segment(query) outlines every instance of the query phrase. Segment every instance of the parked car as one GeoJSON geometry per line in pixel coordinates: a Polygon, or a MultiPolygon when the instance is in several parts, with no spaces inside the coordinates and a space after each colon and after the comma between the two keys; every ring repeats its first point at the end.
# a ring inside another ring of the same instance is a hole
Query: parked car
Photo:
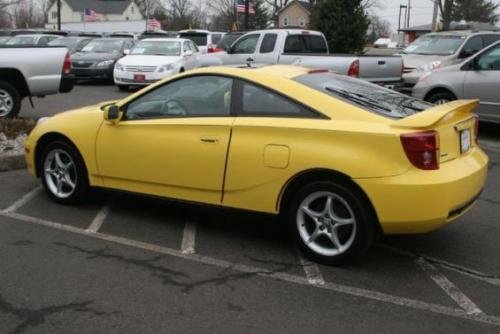
{"type": "Polygon", "coordinates": [[[294,239],[307,256],[319,262],[337,264],[348,262],[366,251],[378,231],[388,234],[424,233],[437,229],[459,218],[471,208],[484,186],[488,169],[488,158],[477,144],[476,119],[471,112],[477,105],[477,101],[463,101],[435,107],[425,102],[364,81],[323,71],[293,66],[272,66],[256,69],[220,67],[192,70],[152,85],[120,101],[105,103],[59,114],[38,125],[26,141],[26,161],[30,173],[40,177],[48,195],[58,203],[73,204],[86,199],[90,187],[102,187],[224,207],[279,214],[286,218],[294,239]]]}
{"type": "Polygon", "coordinates": [[[240,37],[246,33],[247,32],[229,32],[224,35],[221,40],[217,43],[215,49],[214,47],[213,52],[223,52],[229,47],[240,37]]]}
{"type": "Polygon", "coordinates": [[[24,47],[19,48],[11,46],[0,46],[0,118],[7,117],[15,117],[19,112],[21,107],[22,99],[28,97],[33,106],[32,97],[49,95],[60,93],[67,93],[73,89],[73,79],[71,75],[71,63],[70,56],[65,47],[24,47]]]}
{"type": "Polygon", "coordinates": [[[93,40],[93,38],[87,37],[76,36],[73,36],[69,37],[65,37],[53,40],[48,43],[49,46],[66,46],[71,54],[78,52],[80,52],[89,42],[93,40]]]}
{"type": "Polygon", "coordinates": [[[180,38],[190,39],[197,45],[199,49],[202,54],[215,52],[214,50],[216,43],[214,40],[220,41],[220,33],[213,33],[207,30],[202,30],[198,29],[194,30],[183,30],[179,31],[178,36],[180,38]]]}
{"type": "Polygon", "coordinates": [[[169,31],[157,30],[155,31],[145,31],[138,36],[139,41],[140,40],[148,38],[174,38],[178,36],[178,32],[173,31],[169,31]]]}
{"type": "Polygon", "coordinates": [[[324,69],[329,69],[341,74],[357,77],[391,88],[398,89],[401,83],[402,68],[403,66],[401,56],[374,56],[340,55],[330,54],[326,39],[321,32],[299,29],[275,29],[249,32],[241,37],[223,52],[211,53],[200,57],[200,66],[240,65],[255,65],[291,64],[324,69]]]}
{"type": "Polygon", "coordinates": [[[480,103],[477,112],[481,120],[492,122],[500,123],[500,43],[499,41],[470,58],[458,64],[448,66],[429,72],[422,74],[413,90],[413,96],[437,104],[443,104],[456,99],[479,99],[480,103]]]}
{"type": "Polygon", "coordinates": [[[195,44],[191,40],[183,39],[147,39],[140,41],[128,55],[116,62],[114,72],[114,81],[118,86],[120,90],[128,90],[130,85],[134,85],[138,86],[151,84],[168,76],[198,67],[198,59],[199,51],[195,44]]]}
{"type": "Polygon", "coordinates": [[[73,66],[72,71],[76,79],[87,79],[94,80],[98,79],[111,80],[113,79],[113,72],[116,61],[121,58],[127,53],[126,50],[132,49],[134,45],[134,41],[129,38],[97,38],[89,42],[81,51],[74,54],[72,58],[73,59],[72,66],[73,66]]]}
{"type": "Polygon", "coordinates": [[[19,35],[13,36],[7,41],[6,41],[4,45],[15,46],[47,46],[50,41],[61,38],[61,36],[54,35],[36,34],[23,34],[19,35]]]}
{"type": "Polygon", "coordinates": [[[468,30],[463,31],[452,31],[433,33],[427,34],[419,38],[402,51],[402,55],[404,64],[404,71],[403,78],[404,82],[403,91],[410,93],[412,88],[417,82],[422,73],[445,66],[459,63],[500,39],[500,32],[491,32],[486,31],[480,32],[475,32],[468,30]]]}

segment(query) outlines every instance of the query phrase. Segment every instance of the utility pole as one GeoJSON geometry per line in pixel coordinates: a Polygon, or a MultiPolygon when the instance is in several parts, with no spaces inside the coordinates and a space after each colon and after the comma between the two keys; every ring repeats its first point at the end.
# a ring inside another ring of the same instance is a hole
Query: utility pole
{"type": "Polygon", "coordinates": [[[61,0],[57,0],[57,25],[59,32],[61,29],[61,0]]]}
{"type": "Polygon", "coordinates": [[[437,22],[438,20],[438,13],[439,1],[441,0],[434,0],[433,18],[432,21],[432,31],[434,32],[438,30],[437,22]]]}
{"type": "Polygon", "coordinates": [[[245,0],[245,19],[244,23],[245,29],[247,32],[249,28],[249,0],[245,0]]]}
{"type": "Polygon", "coordinates": [[[401,29],[401,23],[402,11],[404,8],[405,12],[403,26],[403,28],[406,28],[406,24],[407,10],[407,6],[403,5],[400,5],[399,11],[398,28],[398,33],[401,29]]]}
{"type": "Polygon", "coordinates": [[[407,27],[406,25],[407,29],[410,25],[410,21],[411,7],[411,0],[408,0],[407,16],[407,27]]]}

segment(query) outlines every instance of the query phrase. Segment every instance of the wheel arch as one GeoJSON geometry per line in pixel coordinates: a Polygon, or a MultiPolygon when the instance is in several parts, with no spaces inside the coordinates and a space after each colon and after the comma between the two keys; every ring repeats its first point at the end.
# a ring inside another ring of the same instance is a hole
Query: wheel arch
{"type": "Polygon", "coordinates": [[[436,94],[439,93],[444,93],[451,94],[456,100],[457,98],[457,94],[454,93],[453,90],[448,87],[443,86],[439,86],[433,88],[427,92],[424,98],[425,101],[429,101],[428,100],[431,96],[436,94]]]}
{"type": "Polygon", "coordinates": [[[23,98],[31,95],[29,87],[23,74],[20,70],[11,68],[0,68],[0,81],[4,81],[10,84],[15,87],[22,99],[23,98]]]}
{"type": "Polygon", "coordinates": [[[335,181],[347,184],[353,187],[353,188],[369,206],[369,209],[376,221],[376,227],[380,233],[382,233],[382,229],[380,225],[377,213],[370,199],[361,187],[349,176],[339,171],[328,169],[308,169],[310,170],[305,170],[291,177],[285,184],[281,190],[276,205],[276,207],[280,215],[286,213],[290,202],[294,195],[299,189],[309,183],[317,181],[335,181]]]}

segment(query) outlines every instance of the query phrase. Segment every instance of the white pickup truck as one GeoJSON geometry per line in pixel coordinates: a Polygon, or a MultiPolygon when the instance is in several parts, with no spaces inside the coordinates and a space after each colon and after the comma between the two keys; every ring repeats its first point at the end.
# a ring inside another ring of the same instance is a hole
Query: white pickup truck
{"type": "Polygon", "coordinates": [[[335,54],[330,54],[325,37],[321,32],[298,29],[272,29],[270,30],[252,31],[242,36],[223,52],[211,53],[200,56],[199,60],[201,67],[227,65],[233,66],[252,65],[291,64],[332,70],[340,74],[348,75],[361,78],[390,88],[400,89],[403,67],[402,57],[398,56],[366,56],[335,54]]]}
{"type": "Polygon", "coordinates": [[[21,102],[23,98],[28,97],[33,107],[32,97],[42,97],[46,95],[69,92],[73,89],[74,81],[71,72],[71,61],[70,56],[66,47],[38,47],[0,46],[0,118],[17,116],[21,107],[21,102]]]}

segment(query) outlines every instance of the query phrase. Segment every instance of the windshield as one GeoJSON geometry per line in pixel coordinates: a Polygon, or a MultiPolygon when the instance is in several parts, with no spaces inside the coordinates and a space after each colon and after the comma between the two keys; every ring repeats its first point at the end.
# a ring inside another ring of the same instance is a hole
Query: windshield
{"type": "Polygon", "coordinates": [[[11,38],[4,44],[9,45],[32,45],[36,44],[36,37],[32,36],[16,36],[11,38]]]}
{"type": "Polygon", "coordinates": [[[205,33],[180,33],[179,36],[180,38],[184,38],[192,40],[196,45],[201,46],[206,46],[207,44],[207,34],[205,33]]]}
{"type": "Polygon", "coordinates": [[[295,78],[294,80],[309,87],[321,92],[340,99],[369,111],[386,117],[400,119],[414,114],[432,107],[433,105],[400,93],[370,83],[362,80],[351,78],[347,76],[342,76],[331,73],[317,73],[304,75],[295,78]]]}
{"type": "Polygon", "coordinates": [[[173,56],[180,56],[181,52],[181,43],[172,41],[142,41],[129,53],[132,55],[150,55],[173,56]]]}
{"type": "Polygon", "coordinates": [[[441,35],[424,35],[416,40],[403,51],[404,54],[410,54],[433,55],[450,55],[455,53],[465,40],[465,36],[441,35]]]}
{"type": "Polygon", "coordinates": [[[112,53],[116,54],[120,53],[121,49],[123,45],[123,41],[121,40],[99,39],[97,39],[90,42],[82,49],[82,52],[108,53],[112,53]]]}

